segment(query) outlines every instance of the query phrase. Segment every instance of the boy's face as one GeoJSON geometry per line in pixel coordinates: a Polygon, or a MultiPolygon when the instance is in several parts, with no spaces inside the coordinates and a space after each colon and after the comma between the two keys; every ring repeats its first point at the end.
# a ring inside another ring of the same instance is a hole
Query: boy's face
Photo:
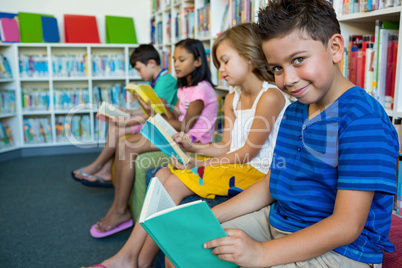
{"type": "Polygon", "coordinates": [[[134,67],[138,72],[141,77],[144,81],[149,81],[153,79],[154,75],[154,68],[152,68],[152,65],[149,61],[145,66],[145,64],[139,61],[137,61],[135,66],[134,67]]]}
{"type": "MultiPolygon", "coordinates": [[[[337,53],[333,51],[331,44],[325,47],[321,41],[316,41],[307,35],[296,29],[290,34],[263,42],[262,47],[269,65],[270,70],[274,73],[276,85],[285,92],[295,97],[301,102],[305,104],[317,103],[325,106],[333,101],[333,97],[336,93],[333,83],[337,66],[334,61],[334,55],[337,53]]],[[[332,37],[329,43],[332,43],[332,37]]]]}

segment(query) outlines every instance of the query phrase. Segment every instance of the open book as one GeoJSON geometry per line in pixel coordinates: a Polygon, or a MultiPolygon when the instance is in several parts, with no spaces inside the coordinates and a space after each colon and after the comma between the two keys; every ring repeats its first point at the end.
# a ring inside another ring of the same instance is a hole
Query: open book
{"type": "MultiPolygon", "coordinates": [[[[164,114],[169,118],[169,114],[161,100],[157,95],[151,86],[144,84],[138,85],[130,83],[124,88],[128,91],[133,95],[135,91],[146,104],[150,99],[151,106],[154,111],[159,114],[159,113],[164,114]]],[[[146,114],[146,110],[141,106],[143,110],[146,114]]]]}
{"type": "Polygon", "coordinates": [[[177,133],[177,131],[159,114],[157,114],[153,117],[149,117],[140,132],[144,136],[151,142],[156,146],[163,152],[169,156],[174,155],[179,161],[185,165],[189,162],[189,157],[186,155],[172,138],[173,135],[177,133]]]}
{"type": "Polygon", "coordinates": [[[115,117],[120,117],[129,118],[130,116],[130,114],[123,111],[106,102],[102,102],[98,112],[99,114],[112,119],[114,120],[117,118],[115,117]]]}
{"type": "Polygon", "coordinates": [[[157,244],[169,259],[177,268],[184,267],[220,267],[225,268],[234,267],[238,267],[236,264],[219,259],[217,256],[212,254],[212,250],[203,248],[204,243],[211,240],[222,237],[227,236],[220,224],[205,201],[200,200],[176,206],[158,178],[154,177],[150,182],[139,219],[140,224],[157,244]]]}

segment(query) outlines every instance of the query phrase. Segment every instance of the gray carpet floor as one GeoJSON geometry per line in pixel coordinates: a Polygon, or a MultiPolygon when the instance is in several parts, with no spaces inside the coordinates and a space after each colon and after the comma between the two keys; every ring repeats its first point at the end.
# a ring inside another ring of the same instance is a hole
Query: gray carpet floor
{"type": "Polygon", "coordinates": [[[85,186],[71,178],[70,172],[93,161],[98,154],[82,154],[24,158],[0,163],[0,267],[55,267],[79,267],[99,263],[103,260],[115,254],[124,244],[131,233],[130,229],[106,238],[100,239],[92,238],[89,233],[90,227],[104,216],[113,199],[114,192],[112,188],[106,189],[85,186]]]}

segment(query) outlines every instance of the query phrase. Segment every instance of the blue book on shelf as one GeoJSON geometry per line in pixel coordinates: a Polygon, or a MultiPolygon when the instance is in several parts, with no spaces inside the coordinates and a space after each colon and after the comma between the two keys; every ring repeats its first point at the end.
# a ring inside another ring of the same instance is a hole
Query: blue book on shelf
{"type": "Polygon", "coordinates": [[[53,17],[47,17],[43,16],[41,17],[42,29],[43,41],[46,42],[60,42],[60,37],[58,27],[57,19],[53,17]]]}

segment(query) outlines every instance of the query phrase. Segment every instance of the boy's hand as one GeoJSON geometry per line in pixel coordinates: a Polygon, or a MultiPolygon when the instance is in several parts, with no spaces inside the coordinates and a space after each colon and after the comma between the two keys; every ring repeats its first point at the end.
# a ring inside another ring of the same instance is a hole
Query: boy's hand
{"type": "Polygon", "coordinates": [[[140,105],[145,110],[148,115],[151,115],[153,112],[150,101],[149,99],[147,102],[144,102],[141,98],[138,93],[134,92],[133,97],[134,95],[134,97],[140,105]]]}
{"type": "Polygon", "coordinates": [[[208,249],[213,248],[212,254],[216,255],[221,259],[226,261],[233,262],[240,266],[262,267],[263,266],[259,261],[263,255],[263,248],[261,243],[255,240],[254,240],[243,231],[236,229],[225,229],[225,233],[229,236],[216,239],[205,243],[203,248],[208,249]]]}
{"type": "Polygon", "coordinates": [[[183,151],[186,151],[193,152],[193,144],[188,136],[183,132],[179,132],[172,136],[173,139],[179,146],[183,151]]]}

